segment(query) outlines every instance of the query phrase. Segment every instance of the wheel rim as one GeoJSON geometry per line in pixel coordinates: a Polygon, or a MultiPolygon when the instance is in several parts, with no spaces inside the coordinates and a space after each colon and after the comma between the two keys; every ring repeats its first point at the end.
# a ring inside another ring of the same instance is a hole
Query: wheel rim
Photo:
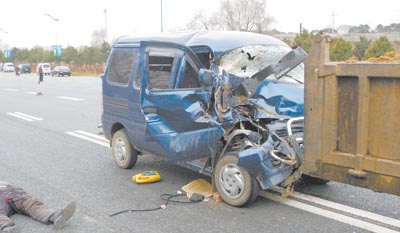
{"type": "Polygon", "coordinates": [[[114,147],[114,152],[116,159],[120,161],[124,161],[126,158],[126,146],[124,140],[121,138],[117,138],[114,147]]]}
{"type": "Polygon", "coordinates": [[[239,167],[235,164],[229,163],[230,164],[225,164],[222,168],[219,174],[219,178],[220,186],[222,190],[223,193],[230,198],[235,199],[239,198],[243,193],[244,189],[244,178],[241,172],[239,167]]]}

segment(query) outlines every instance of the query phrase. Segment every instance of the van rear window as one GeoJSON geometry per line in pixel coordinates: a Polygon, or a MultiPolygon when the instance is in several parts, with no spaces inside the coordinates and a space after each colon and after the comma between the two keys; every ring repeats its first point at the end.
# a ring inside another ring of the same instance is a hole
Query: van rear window
{"type": "Polygon", "coordinates": [[[122,49],[117,49],[119,50],[114,50],[110,58],[110,63],[108,73],[108,79],[109,81],[121,84],[128,84],[132,75],[133,64],[135,60],[135,54],[132,50],[122,49]]]}

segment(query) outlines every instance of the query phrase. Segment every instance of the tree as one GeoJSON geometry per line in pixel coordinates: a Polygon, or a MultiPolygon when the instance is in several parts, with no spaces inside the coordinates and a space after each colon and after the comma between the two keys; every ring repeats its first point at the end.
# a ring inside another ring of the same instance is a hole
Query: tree
{"type": "Polygon", "coordinates": [[[305,29],[304,29],[302,33],[297,35],[296,36],[294,40],[295,41],[295,45],[299,46],[303,49],[308,53],[310,51],[314,36],[305,29]]]}
{"type": "Polygon", "coordinates": [[[210,30],[209,25],[209,20],[206,15],[204,11],[200,10],[201,11],[196,12],[191,21],[187,25],[186,27],[192,30],[200,30],[204,29],[206,30],[210,30]]]}
{"type": "Polygon", "coordinates": [[[339,38],[331,43],[330,50],[330,60],[333,61],[344,61],[348,59],[352,56],[352,47],[351,43],[347,41],[342,38],[339,38]]]}
{"type": "Polygon", "coordinates": [[[364,56],[366,51],[370,45],[372,41],[363,36],[360,36],[360,38],[359,42],[356,43],[355,46],[353,53],[358,59],[362,59],[364,56]]]}
{"type": "Polygon", "coordinates": [[[400,23],[392,23],[389,25],[385,26],[381,24],[377,25],[375,29],[375,31],[379,33],[392,32],[400,32],[400,23]]]}
{"type": "Polygon", "coordinates": [[[370,26],[367,24],[362,24],[358,26],[352,27],[349,29],[349,33],[368,33],[370,30],[370,26]]]}
{"type": "Polygon", "coordinates": [[[66,47],[68,48],[63,49],[62,55],[61,57],[61,61],[66,62],[68,64],[72,64],[77,62],[78,58],[78,50],[71,46],[66,47]]]}
{"type": "Polygon", "coordinates": [[[273,18],[265,14],[265,0],[222,0],[218,13],[213,13],[211,17],[207,17],[204,12],[197,12],[191,21],[186,27],[190,30],[198,30],[202,29],[209,30],[215,29],[222,30],[228,30],[251,31],[263,32],[267,31],[272,24],[274,20],[273,18]]]}
{"type": "Polygon", "coordinates": [[[378,57],[383,55],[387,52],[394,51],[394,50],[386,36],[382,36],[372,43],[370,47],[366,50],[364,58],[367,59],[371,57],[378,57]]]}

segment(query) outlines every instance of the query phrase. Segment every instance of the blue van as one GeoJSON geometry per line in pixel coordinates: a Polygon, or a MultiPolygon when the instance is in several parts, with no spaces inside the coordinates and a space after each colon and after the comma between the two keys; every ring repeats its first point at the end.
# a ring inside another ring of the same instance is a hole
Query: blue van
{"type": "Polygon", "coordinates": [[[103,97],[102,123],[104,134],[110,141],[113,158],[119,167],[127,169],[135,165],[139,154],[147,152],[162,156],[177,164],[212,177],[213,185],[225,202],[233,206],[243,206],[251,203],[256,199],[259,189],[272,189],[282,191],[293,188],[293,182],[300,178],[301,173],[304,105],[304,68],[303,64],[306,54],[301,48],[292,49],[280,40],[266,35],[244,32],[214,31],[195,31],[132,37],[121,37],[113,43],[105,71],[102,77],[103,97]]]}

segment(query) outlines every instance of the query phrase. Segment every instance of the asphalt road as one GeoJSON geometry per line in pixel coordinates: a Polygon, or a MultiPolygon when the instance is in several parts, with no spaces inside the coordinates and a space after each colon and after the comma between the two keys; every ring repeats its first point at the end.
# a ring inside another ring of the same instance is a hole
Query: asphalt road
{"type": "Polygon", "coordinates": [[[17,77],[13,74],[0,73],[0,174],[0,179],[19,185],[54,208],[62,208],[69,200],[75,200],[78,205],[76,213],[63,229],[56,231],[49,226],[38,223],[27,217],[18,215],[12,217],[18,227],[15,232],[33,233],[40,232],[184,232],[372,232],[400,232],[400,197],[374,192],[364,189],[333,182],[323,185],[311,185],[299,184],[296,188],[297,194],[287,199],[280,199],[276,195],[269,198],[260,197],[252,206],[244,208],[235,208],[220,202],[209,201],[193,204],[169,204],[166,209],[149,212],[132,212],[110,217],[112,213],[129,208],[142,209],[158,207],[164,203],[159,196],[164,193],[174,194],[184,185],[197,178],[208,178],[193,172],[168,163],[160,158],[149,154],[141,156],[136,166],[129,170],[120,169],[113,162],[110,149],[98,134],[101,130],[97,128],[101,117],[101,80],[97,77],[46,77],[41,86],[43,95],[37,97],[37,76],[33,74],[17,77]],[[154,184],[138,185],[131,182],[132,175],[147,170],[159,170],[163,181],[154,184]]]}

